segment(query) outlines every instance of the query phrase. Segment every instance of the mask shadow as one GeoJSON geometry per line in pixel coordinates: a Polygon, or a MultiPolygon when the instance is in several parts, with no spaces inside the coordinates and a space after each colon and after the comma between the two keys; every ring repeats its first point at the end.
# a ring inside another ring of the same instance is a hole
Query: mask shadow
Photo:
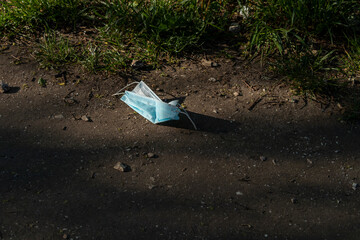
{"type": "MultiPolygon", "coordinates": [[[[209,116],[188,111],[188,113],[196,125],[198,131],[216,133],[224,133],[232,131],[237,128],[238,124],[236,122],[222,119],[209,116]]],[[[179,114],[180,119],[176,121],[169,121],[158,124],[159,125],[178,128],[184,129],[195,130],[192,124],[188,118],[183,114],[179,114]]]]}

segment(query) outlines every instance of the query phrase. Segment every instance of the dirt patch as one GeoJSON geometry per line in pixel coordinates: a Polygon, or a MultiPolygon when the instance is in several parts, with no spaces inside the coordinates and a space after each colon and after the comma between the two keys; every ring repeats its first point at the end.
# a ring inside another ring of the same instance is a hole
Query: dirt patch
{"type": "Polygon", "coordinates": [[[0,95],[0,239],[239,239],[357,239],[359,232],[359,190],[354,184],[359,183],[360,135],[359,126],[342,123],[339,119],[341,109],[335,104],[326,104],[292,96],[287,87],[256,64],[250,65],[240,61],[217,59],[218,67],[204,66],[201,62],[184,61],[177,66],[151,71],[140,71],[132,75],[91,75],[76,69],[61,71],[42,71],[21,48],[9,48],[0,55],[0,80],[10,85],[14,91],[0,95]],[[162,99],[181,98],[199,130],[195,131],[187,119],[160,125],[153,125],[137,114],[112,94],[128,83],[143,79],[162,99]],[[122,172],[113,168],[119,161],[131,167],[131,172],[122,172]],[[41,87],[38,82],[41,77],[46,81],[46,87],[41,87]],[[80,120],[85,114],[91,121],[80,120]],[[22,55],[21,62],[14,61],[22,55]]]}

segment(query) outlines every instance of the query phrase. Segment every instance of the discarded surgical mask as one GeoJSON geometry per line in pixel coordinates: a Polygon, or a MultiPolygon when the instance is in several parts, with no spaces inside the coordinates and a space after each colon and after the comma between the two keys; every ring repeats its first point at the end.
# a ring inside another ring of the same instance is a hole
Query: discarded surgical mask
{"type": "Polygon", "coordinates": [[[185,109],[183,109],[177,100],[166,103],[161,100],[143,81],[140,82],[134,82],[128,85],[113,95],[123,95],[120,99],[142,116],[150,121],[155,124],[167,121],[174,120],[179,120],[179,114],[181,113],[187,116],[193,125],[196,130],[196,126],[185,109]],[[137,84],[135,88],[131,91],[127,91],[123,92],[122,91],[133,84],[137,84]]]}

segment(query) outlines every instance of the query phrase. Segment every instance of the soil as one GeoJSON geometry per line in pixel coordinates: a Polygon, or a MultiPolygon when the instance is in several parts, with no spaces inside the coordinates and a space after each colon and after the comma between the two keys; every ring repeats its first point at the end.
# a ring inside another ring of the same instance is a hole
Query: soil
{"type": "Polygon", "coordinates": [[[90,74],[76,68],[59,71],[47,71],[38,67],[27,48],[11,47],[0,53],[0,79],[11,87],[10,92],[0,94],[0,239],[245,239],[360,239],[360,188],[355,184],[360,183],[360,125],[344,123],[341,119],[341,105],[334,103],[323,103],[292,95],[287,85],[264,70],[259,64],[207,56],[219,65],[209,66],[200,61],[184,60],[175,66],[165,66],[157,71],[138,70],[131,74],[90,74]],[[178,121],[155,125],[140,116],[118,98],[111,95],[127,84],[142,79],[163,99],[180,98],[199,130],[195,130],[189,120],[183,117],[178,121]],[[114,168],[118,162],[126,164],[126,173],[114,168]],[[46,88],[38,84],[39,78],[46,80],[46,88]],[[81,117],[85,115],[91,120],[85,122],[81,117]]]}

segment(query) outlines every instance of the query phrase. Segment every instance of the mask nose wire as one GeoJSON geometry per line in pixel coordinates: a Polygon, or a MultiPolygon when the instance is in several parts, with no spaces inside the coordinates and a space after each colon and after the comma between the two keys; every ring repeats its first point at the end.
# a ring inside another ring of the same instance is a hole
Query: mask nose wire
{"type": "Polygon", "coordinates": [[[179,104],[177,106],[179,107],[181,111],[179,112],[187,116],[188,120],[189,119],[193,126],[196,131],[197,129],[197,128],[195,124],[191,118],[190,117],[187,111],[179,104]]]}
{"type": "Polygon", "coordinates": [[[127,85],[111,96],[115,96],[124,94],[122,91],[130,86],[134,84],[138,84],[140,82],[134,81],[136,82],[133,82],[127,85]]]}

